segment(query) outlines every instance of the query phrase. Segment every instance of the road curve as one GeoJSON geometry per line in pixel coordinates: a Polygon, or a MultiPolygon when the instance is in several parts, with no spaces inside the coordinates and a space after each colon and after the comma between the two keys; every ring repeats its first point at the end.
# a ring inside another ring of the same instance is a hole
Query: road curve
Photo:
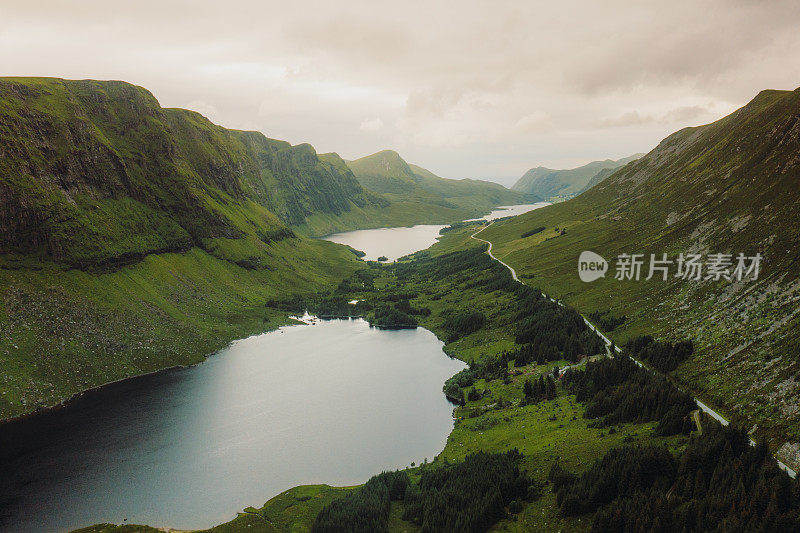
{"type": "MultiPolygon", "coordinates": [[[[487,252],[490,257],[504,266],[510,271],[514,280],[519,283],[524,284],[518,277],[514,268],[493,255],[492,250],[493,245],[490,241],[477,237],[477,235],[492,225],[494,220],[471,235],[472,239],[488,244],[487,252]]],[[[704,412],[724,426],[729,425],[729,421],[717,412],[698,399],[693,397],[699,409],[704,412]]],[[[595,332],[605,342],[607,353],[610,355],[611,340],[605,335],[583,315],[581,313],[582,318],[589,328],[595,332]]],[[[796,472],[791,468],[776,458],[777,463],[792,479],[796,478],[796,472]]],[[[549,296],[544,295],[559,305],[563,305],[563,303],[549,296]]],[[[632,358],[633,361],[641,367],[645,367],[642,363],[632,358]]],[[[619,346],[614,346],[616,353],[620,353],[621,350],[619,346]]],[[[755,446],[756,442],[751,438],[751,445],[755,446]]]]}
{"type": "Polygon", "coordinates": [[[482,239],[475,236],[479,233],[491,226],[494,222],[493,221],[470,236],[471,238],[488,244],[487,252],[490,257],[504,266],[510,271],[514,280],[520,283],[525,284],[518,279],[515,269],[506,263],[494,256],[492,252],[492,244],[490,241],[482,239]]]}

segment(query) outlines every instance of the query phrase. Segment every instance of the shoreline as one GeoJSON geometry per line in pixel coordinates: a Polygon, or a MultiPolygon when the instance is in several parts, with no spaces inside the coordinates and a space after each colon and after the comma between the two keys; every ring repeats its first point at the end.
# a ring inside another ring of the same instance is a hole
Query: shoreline
{"type": "Polygon", "coordinates": [[[275,331],[285,326],[298,325],[305,322],[291,316],[286,316],[287,322],[272,329],[266,329],[250,335],[235,338],[229,341],[223,346],[215,351],[204,354],[201,359],[194,363],[173,365],[108,381],[82,390],[73,394],[54,404],[39,407],[34,410],[12,417],[0,418],[0,429],[16,423],[20,423],[31,418],[57,412],[70,406],[81,399],[86,395],[93,393],[105,388],[140,379],[144,379],[168,372],[195,367],[205,362],[210,358],[228,347],[235,342],[255,335],[259,335],[275,331]],[[287,320],[294,320],[301,323],[292,323],[287,320]]]}

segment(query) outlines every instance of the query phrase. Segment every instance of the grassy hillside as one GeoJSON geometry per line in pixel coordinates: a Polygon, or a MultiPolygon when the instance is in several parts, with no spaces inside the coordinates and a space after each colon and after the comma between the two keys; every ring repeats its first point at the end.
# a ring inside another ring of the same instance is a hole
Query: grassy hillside
{"type": "Polygon", "coordinates": [[[796,251],[800,225],[797,208],[800,192],[800,91],[762,91],[752,102],[713,124],[678,131],[661,142],[658,147],[573,200],[534,211],[488,228],[481,236],[493,242],[496,254],[541,289],[578,307],[583,313],[604,312],[627,321],[610,335],[619,343],[639,333],[653,333],[666,338],[694,338],[697,351],[674,372],[674,377],[712,405],[753,431],[757,437],[767,440],[780,457],[795,468],[800,464],[800,334],[800,257],[796,251]],[[644,279],[650,255],[666,253],[674,261],[680,253],[763,255],[758,281],[686,280],[675,278],[676,265],[669,280],[614,280],[616,257],[621,254],[645,253],[644,279]],[[577,259],[583,250],[592,250],[611,262],[607,276],[591,283],[582,283],[577,276],[577,259]],[[540,227],[543,231],[523,236],[540,227]]]}
{"type": "Polygon", "coordinates": [[[593,176],[589,180],[583,188],[578,191],[575,195],[580,194],[590,189],[598,184],[610,176],[620,168],[615,166],[614,168],[607,168],[603,169],[598,172],[593,176]]]}
{"type": "Polygon", "coordinates": [[[543,167],[537,167],[529,170],[513,185],[512,190],[533,194],[548,200],[562,199],[571,197],[585,190],[592,180],[595,184],[609,175],[603,171],[621,167],[640,157],[644,154],[636,154],[615,161],[609,159],[602,161],[595,161],[583,166],[567,170],[555,170],[543,167]]]}
{"type": "Polygon", "coordinates": [[[53,79],[1,78],[0,83],[0,219],[0,253],[31,253],[81,267],[127,261],[154,252],[184,250],[194,245],[221,248],[213,239],[232,239],[266,244],[293,234],[285,226],[299,226],[312,214],[339,215],[351,210],[386,207],[387,201],[363,190],[344,164],[318,157],[312,147],[268,139],[259,133],[229,130],[215,125],[197,113],[179,109],[163,109],[147,90],[122,82],[72,81],[53,79]]]}
{"type": "Polygon", "coordinates": [[[53,79],[4,78],[0,80],[0,324],[0,420],[57,403],[77,392],[106,382],[170,366],[197,362],[232,339],[285,322],[285,314],[267,308],[269,301],[312,292],[339,282],[360,265],[346,248],[302,238],[290,228],[317,214],[337,215],[352,209],[380,208],[387,201],[363,190],[346,167],[318,158],[312,147],[267,139],[259,133],[225,130],[190,110],[163,109],[147,90],[121,82],[73,81],[53,79]]]}
{"type": "Polygon", "coordinates": [[[423,168],[409,164],[401,158],[397,152],[387,150],[347,163],[364,189],[382,194],[394,203],[408,205],[434,216],[451,222],[459,219],[475,217],[499,205],[508,205],[540,201],[539,197],[511,191],[496,183],[468,179],[460,180],[444,179],[423,168]]]}

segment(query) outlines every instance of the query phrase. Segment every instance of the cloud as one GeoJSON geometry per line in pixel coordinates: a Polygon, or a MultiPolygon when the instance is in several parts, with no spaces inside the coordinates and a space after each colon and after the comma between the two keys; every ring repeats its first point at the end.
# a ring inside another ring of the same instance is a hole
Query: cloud
{"type": "Polygon", "coordinates": [[[689,106],[684,106],[676,108],[670,111],[663,117],[666,122],[681,123],[687,123],[701,119],[701,118],[712,114],[710,110],[706,106],[698,105],[693,105],[689,106]]]}
{"type": "Polygon", "coordinates": [[[380,130],[383,126],[383,121],[379,118],[375,118],[373,119],[369,119],[362,121],[359,127],[360,130],[370,132],[374,132],[380,130]]]}
{"type": "Polygon", "coordinates": [[[697,125],[726,114],[733,110],[733,106],[711,104],[709,105],[685,105],[673,108],[665,112],[655,114],[641,113],[637,110],[627,111],[614,117],[598,120],[593,124],[598,128],[621,128],[656,125],[697,125]],[[724,112],[718,112],[715,108],[721,108],[724,112]]]}
{"type": "Polygon", "coordinates": [[[595,159],[616,158],[649,149],[677,128],[715,120],[748,101],[763,88],[792,89],[800,85],[800,3],[789,0],[754,3],[737,0],[677,0],[669,3],[575,0],[564,3],[465,1],[457,5],[417,0],[396,3],[350,0],[335,4],[321,1],[232,0],[226,3],[141,0],[135,3],[39,1],[6,3],[0,23],[0,67],[2,75],[30,75],[127,80],[150,89],[164,106],[190,106],[226,127],[258,129],[275,138],[311,143],[321,152],[334,151],[353,159],[389,146],[401,151],[406,158],[449,177],[514,177],[535,166],[570,167],[595,159]]]}
{"type": "Polygon", "coordinates": [[[193,100],[182,107],[195,111],[203,115],[213,121],[215,119],[218,112],[217,108],[210,104],[204,101],[200,100],[193,100]]]}

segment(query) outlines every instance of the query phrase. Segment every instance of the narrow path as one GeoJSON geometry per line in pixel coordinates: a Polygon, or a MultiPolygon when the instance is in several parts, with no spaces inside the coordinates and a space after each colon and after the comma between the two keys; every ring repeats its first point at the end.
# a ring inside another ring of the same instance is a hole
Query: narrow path
{"type": "Polygon", "coordinates": [[[691,412],[691,414],[700,435],[701,434],[702,436],[702,428],[699,409],[691,412]]]}
{"type": "MultiPolygon", "coordinates": [[[[495,256],[492,252],[493,245],[490,241],[477,237],[477,235],[494,224],[494,220],[471,235],[472,239],[488,244],[487,252],[490,257],[506,267],[511,273],[514,280],[524,285],[525,283],[520,280],[517,275],[515,269],[495,256]]],[[[729,421],[694,396],[693,398],[699,409],[706,413],[724,426],[729,425],[729,421]]],[[[607,355],[611,356],[611,351],[612,341],[605,335],[584,316],[581,314],[585,324],[602,339],[606,345],[607,355]]],[[[776,458],[776,461],[780,468],[787,472],[792,479],[796,478],[796,472],[787,465],[776,458]]],[[[553,302],[563,306],[563,303],[549,296],[545,295],[553,302]]],[[[643,364],[635,359],[631,358],[638,366],[645,368],[643,364]]],[[[621,353],[620,346],[614,346],[616,353],[621,353]]],[[[700,430],[699,414],[696,420],[700,430]]],[[[751,445],[755,446],[756,442],[751,438],[751,445]]]]}

